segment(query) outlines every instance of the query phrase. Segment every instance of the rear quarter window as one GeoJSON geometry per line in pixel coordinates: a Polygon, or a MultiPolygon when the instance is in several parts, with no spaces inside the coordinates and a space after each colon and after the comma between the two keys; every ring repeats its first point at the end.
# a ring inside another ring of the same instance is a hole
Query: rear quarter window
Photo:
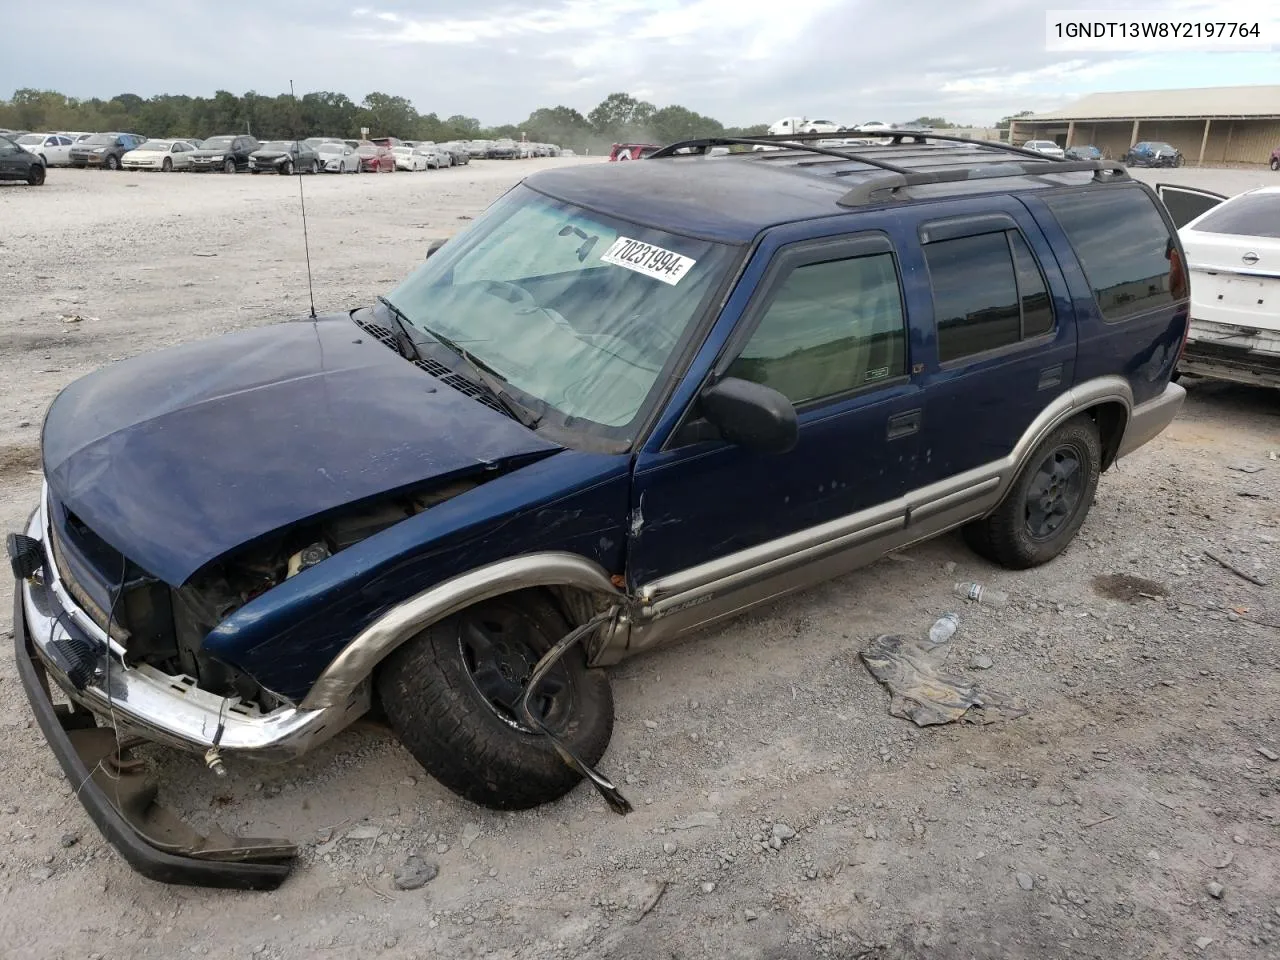
{"type": "Polygon", "coordinates": [[[1115,323],[1170,304],[1175,300],[1171,283],[1171,233],[1153,198],[1141,189],[1122,188],[1084,191],[1045,198],[1045,202],[1061,225],[1077,256],[1095,296],[1104,320],[1115,323]]]}

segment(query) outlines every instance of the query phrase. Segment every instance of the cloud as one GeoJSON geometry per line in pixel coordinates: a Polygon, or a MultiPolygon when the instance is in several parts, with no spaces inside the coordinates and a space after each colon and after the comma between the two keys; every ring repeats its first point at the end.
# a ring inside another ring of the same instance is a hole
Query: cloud
{"type": "Polygon", "coordinates": [[[336,90],[358,99],[375,90],[408,97],[423,112],[472,115],[489,124],[520,121],[537,107],[563,103],[586,112],[612,91],[627,91],[660,105],[677,103],[729,123],[769,122],[787,115],[825,116],[848,123],[941,115],[956,122],[988,123],[1021,109],[1051,109],[1095,90],[1274,82],[1274,53],[1048,52],[1045,43],[1046,11],[1118,6],[1192,18],[1215,16],[1223,4],[1209,0],[866,0],[362,0],[309,0],[302,4],[216,5],[137,0],[125,5],[104,5],[98,0],[61,0],[56,57],[31,57],[49,43],[49,20],[38,4],[19,4],[6,13],[0,37],[0,97],[19,87],[50,88],[78,97],[166,93],[209,95],[219,89],[261,92],[336,90]]]}

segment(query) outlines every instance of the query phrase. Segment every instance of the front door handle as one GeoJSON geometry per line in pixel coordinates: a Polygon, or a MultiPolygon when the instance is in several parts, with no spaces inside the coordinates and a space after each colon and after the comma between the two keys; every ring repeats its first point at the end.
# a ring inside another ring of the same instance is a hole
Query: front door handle
{"type": "Polygon", "coordinates": [[[915,434],[919,431],[922,420],[922,409],[915,409],[894,415],[888,419],[887,438],[891,440],[915,434]]]}

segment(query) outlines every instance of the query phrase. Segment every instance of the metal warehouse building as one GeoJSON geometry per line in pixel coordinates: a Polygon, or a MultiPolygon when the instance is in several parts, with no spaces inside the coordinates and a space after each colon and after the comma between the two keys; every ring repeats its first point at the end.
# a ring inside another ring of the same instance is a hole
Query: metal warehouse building
{"type": "Polygon", "coordinates": [[[1267,163],[1272,150],[1280,146],[1280,84],[1092,94],[1064,109],[1011,120],[1011,139],[1018,145],[1029,139],[1053,140],[1063,147],[1093,144],[1111,158],[1121,158],[1131,145],[1140,141],[1165,141],[1179,148],[1188,163],[1267,163]]]}

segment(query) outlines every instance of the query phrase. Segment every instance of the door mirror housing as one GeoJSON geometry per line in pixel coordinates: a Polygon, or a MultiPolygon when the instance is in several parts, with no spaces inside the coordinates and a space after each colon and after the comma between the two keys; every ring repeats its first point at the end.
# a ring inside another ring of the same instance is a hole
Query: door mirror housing
{"type": "Polygon", "coordinates": [[[757,453],[778,454],[790,451],[798,441],[798,420],[794,405],[778,391],[759,383],[732,377],[726,377],[704,389],[698,398],[702,415],[718,429],[724,440],[757,453]]]}

